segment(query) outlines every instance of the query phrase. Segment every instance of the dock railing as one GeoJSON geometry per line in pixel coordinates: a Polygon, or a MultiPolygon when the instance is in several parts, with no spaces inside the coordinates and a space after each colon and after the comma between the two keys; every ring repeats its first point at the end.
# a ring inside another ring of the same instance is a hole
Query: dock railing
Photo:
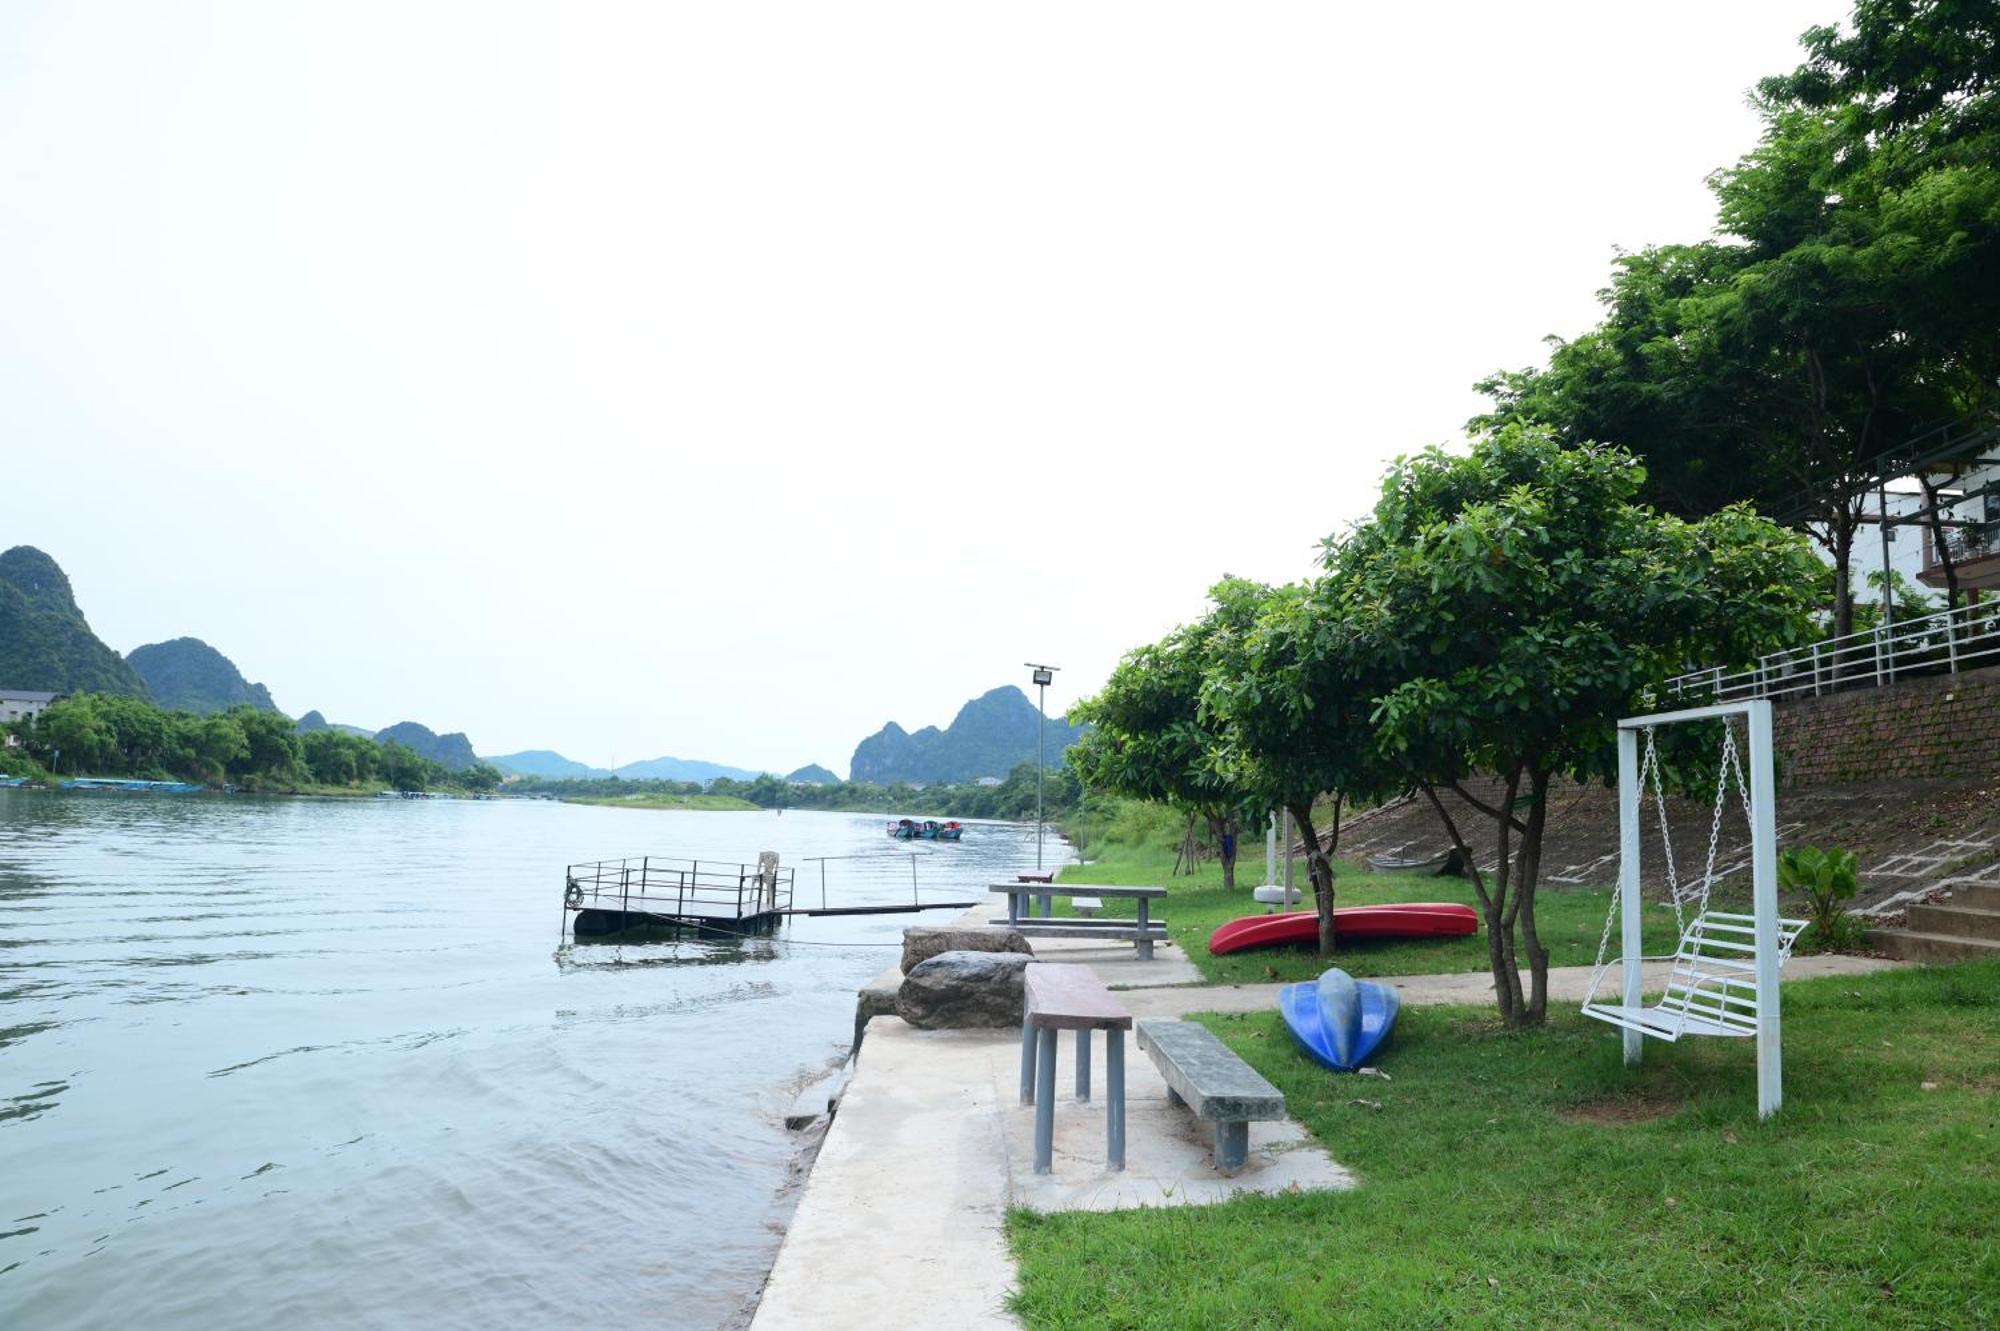
{"type": "Polygon", "coordinates": [[[1719,667],[1687,672],[1668,681],[1666,688],[1669,702],[1731,702],[1762,698],[1779,699],[1820,695],[1860,687],[1879,687],[1909,676],[1951,674],[2000,662],[2000,599],[1903,620],[1869,630],[1825,639],[1811,645],[1765,654],[1752,666],[1732,670],[1719,667]]]}
{"type": "Polygon", "coordinates": [[[645,914],[678,919],[739,919],[789,910],[792,904],[793,874],[791,867],[645,856],[568,865],[566,872],[565,906],[571,910],[593,909],[645,914]]]}

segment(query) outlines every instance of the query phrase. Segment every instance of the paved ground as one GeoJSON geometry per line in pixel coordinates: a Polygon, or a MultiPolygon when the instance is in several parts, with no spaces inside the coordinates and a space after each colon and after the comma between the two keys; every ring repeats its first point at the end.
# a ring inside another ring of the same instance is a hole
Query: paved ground
{"type": "Polygon", "coordinates": [[[1127,1169],[1117,1173],[1106,1168],[1103,1035],[1094,1046],[1095,1099],[1082,1105],[1073,1099],[1073,1042],[1066,1033],[1061,1048],[1053,1170],[1048,1176],[1033,1173],[1033,1110],[1019,1103],[1019,1036],[1007,1031],[918,1032],[892,1016],[871,1022],[861,1056],[787,1234],[753,1323],[757,1331],[831,1331],[901,1325],[977,1328],[1014,1326],[1003,1305],[1014,1275],[1001,1224],[1010,1203],[1047,1211],[1214,1203],[1242,1193],[1353,1186],[1353,1178],[1292,1121],[1251,1125],[1249,1162],[1228,1179],[1213,1171],[1212,1133],[1167,1101],[1164,1082],[1127,1036],[1127,1169]]]}

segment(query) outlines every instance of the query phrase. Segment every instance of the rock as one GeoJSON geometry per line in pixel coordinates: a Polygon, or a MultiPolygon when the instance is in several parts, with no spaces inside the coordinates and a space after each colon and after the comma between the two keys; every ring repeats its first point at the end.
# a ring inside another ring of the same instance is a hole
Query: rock
{"type": "Polygon", "coordinates": [[[917,926],[905,929],[900,969],[907,975],[925,960],[947,951],[965,951],[1031,953],[1031,949],[1023,935],[1014,930],[976,926],[960,927],[917,926]]]}
{"type": "Polygon", "coordinates": [[[1016,952],[946,951],[919,964],[905,978],[897,994],[896,1011],[907,1024],[922,1029],[985,1028],[1019,1028],[1022,1022],[1024,971],[1033,961],[1032,956],[1016,952]]]}

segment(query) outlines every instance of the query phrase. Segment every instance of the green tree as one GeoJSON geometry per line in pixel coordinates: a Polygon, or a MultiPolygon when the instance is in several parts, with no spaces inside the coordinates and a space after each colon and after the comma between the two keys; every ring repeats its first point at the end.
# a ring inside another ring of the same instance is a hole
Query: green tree
{"type": "Polygon", "coordinates": [[[503,776],[499,769],[485,762],[476,762],[456,774],[455,780],[462,788],[477,792],[486,792],[497,788],[503,780],[503,776]]]}
{"type": "MultiPolygon", "coordinates": [[[[1807,63],[1759,85],[1764,128],[1758,146],[1712,177],[1722,240],[1662,247],[1623,257],[1602,297],[1607,317],[1595,331],[1555,346],[1546,369],[1497,374],[1480,385],[1495,403],[1473,426],[1546,424],[1572,445],[1599,439],[1630,448],[1648,467],[1648,499],[1684,516],[1701,516],[1738,499],[1808,527],[1835,565],[1833,626],[1841,634],[1854,629],[1852,566],[1879,457],[1951,421],[2000,422],[2000,123],[1993,9],[1963,0],[1861,0],[1848,29],[1818,28],[1806,34],[1807,63]]],[[[1935,543],[1945,534],[1936,483],[1924,474],[1935,543]]],[[[1947,599],[1957,602],[1957,575],[1946,553],[1947,599]]]]}
{"type": "Polygon", "coordinates": [[[1071,709],[1069,720],[1092,726],[1067,753],[1067,762],[1086,786],[1099,791],[1166,803],[1203,820],[1219,844],[1225,891],[1235,890],[1236,839],[1246,821],[1262,814],[1257,793],[1240,786],[1225,758],[1227,739],[1217,713],[1202,708],[1202,689],[1217,661],[1215,649],[1223,637],[1239,637],[1251,628],[1262,599],[1251,584],[1229,578],[1211,591],[1213,607],[1207,616],[1125,656],[1096,695],[1071,709]]]}
{"type": "Polygon", "coordinates": [[[1615,721],[1644,710],[1664,680],[1690,665],[1737,662],[1807,637],[1818,566],[1801,539],[1737,506],[1692,523],[1635,502],[1645,475],[1628,453],[1596,446],[1564,447],[1546,432],[1509,424],[1458,456],[1435,448],[1392,469],[1371,520],[1328,548],[1329,575],[1316,590],[1313,618],[1342,628],[1351,669],[1363,675],[1377,749],[1400,765],[1431,805],[1468,865],[1482,910],[1500,1010],[1509,1025],[1539,1024],[1546,1015],[1548,954],[1537,933],[1535,911],[1548,793],[1554,778],[1610,779],[1615,770],[1615,721]],[[1483,873],[1452,808],[1488,819],[1496,832],[1494,869],[1483,873]],[[1476,797],[1465,780],[1482,772],[1499,778],[1497,801],[1476,797]],[[1525,990],[1518,961],[1524,952],[1530,971],[1525,990]]]}
{"type": "Polygon", "coordinates": [[[379,771],[382,779],[395,789],[406,791],[422,791],[432,784],[436,766],[408,747],[392,740],[380,745],[379,771]]]}
{"type": "Polygon", "coordinates": [[[1212,592],[1230,627],[1216,635],[1202,696],[1204,713],[1226,738],[1217,762],[1234,788],[1261,807],[1287,809],[1304,844],[1318,914],[1320,955],[1331,955],[1335,946],[1333,854],[1337,851],[1344,805],[1378,799],[1394,790],[1399,775],[1376,744],[1354,637],[1337,613],[1329,613],[1318,585],[1275,588],[1233,579],[1212,592]],[[1328,837],[1321,839],[1313,808],[1323,794],[1334,797],[1328,837]]]}
{"type": "Polygon", "coordinates": [[[57,700],[38,716],[29,743],[30,751],[55,772],[84,775],[107,770],[118,755],[116,734],[96,695],[83,694],[57,700]]]}

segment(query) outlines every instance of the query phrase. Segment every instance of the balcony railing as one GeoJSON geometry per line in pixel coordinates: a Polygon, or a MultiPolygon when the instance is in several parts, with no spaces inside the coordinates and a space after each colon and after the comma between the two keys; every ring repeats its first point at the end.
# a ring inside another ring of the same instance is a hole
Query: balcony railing
{"type": "Polygon", "coordinates": [[[1881,686],[1903,677],[1949,673],[2000,663],[2000,598],[1893,623],[1889,626],[1822,640],[1809,646],[1770,653],[1745,669],[1710,668],[1688,672],[1667,682],[1668,697],[1676,701],[1729,702],[1758,698],[1782,698],[1817,695],[1856,687],[1881,686]]]}

